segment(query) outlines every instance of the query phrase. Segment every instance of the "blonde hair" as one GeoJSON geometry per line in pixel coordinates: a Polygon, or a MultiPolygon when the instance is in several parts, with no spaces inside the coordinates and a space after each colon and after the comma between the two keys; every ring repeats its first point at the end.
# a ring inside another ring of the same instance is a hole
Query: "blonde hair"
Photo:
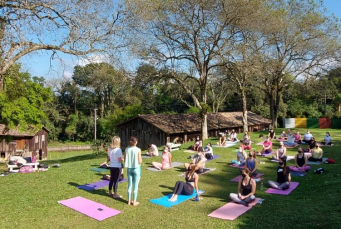
{"type": "Polygon", "coordinates": [[[120,146],[121,141],[119,136],[114,136],[112,139],[111,148],[119,148],[120,146]]]}

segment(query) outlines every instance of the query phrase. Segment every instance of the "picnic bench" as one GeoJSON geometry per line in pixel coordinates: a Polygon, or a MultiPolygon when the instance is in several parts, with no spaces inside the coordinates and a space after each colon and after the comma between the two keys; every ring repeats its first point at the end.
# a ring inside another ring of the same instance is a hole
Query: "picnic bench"
{"type": "MultiPolygon", "coordinates": [[[[16,165],[11,165],[7,164],[7,166],[9,170],[9,172],[18,172],[19,170],[19,167],[16,165]],[[18,170],[16,170],[17,168],[18,170]]],[[[32,166],[34,171],[37,171],[38,169],[39,162],[35,162],[37,163],[27,163],[22,166],[32,166]]]]}

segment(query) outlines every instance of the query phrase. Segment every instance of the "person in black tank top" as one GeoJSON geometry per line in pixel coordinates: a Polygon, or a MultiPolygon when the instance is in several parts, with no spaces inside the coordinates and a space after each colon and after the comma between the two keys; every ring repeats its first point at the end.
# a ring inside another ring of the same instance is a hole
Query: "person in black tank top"
{"type": "Polygon", "coordinates": [[[283,157],[281,157],[279,161],[279,165],[277,169],[277,179],[278,180],[274,181],[269,180],[268,183],[269,184],[271,188],[282,190],[288,189],[290,185],[291,178],[289,169],[286,166],[286,161],[287,157],[285,156],[283,157]]]}
{"type": "Polygon", "coordinates": [[[254,201],[256,197],[254,196],[256,189],[256,183],[250,176],[250,171],[248,168],[244,168],[243,170],[242,168],[242,177],[239,181],[238,186],[238,193],[230,193],[230,199],[239,204],[244,204],[242,205],[248,206],[250,202],[254,201]]]}
{"type": "Polygon", "coordinates": [[[199,177],[197,173],[195,172],[196,166],[194,163],[192,165],[191,163],[189,167],[190,169],[185,174],[185,178],[186,182],[181,181],[177,181],[175,185],[174,190],[172,196],[167,200],[173,202],[177,201],[178,195],[192,195],[195,188],[197,195],[198,193],[198,183],[199,177]]]}
{"type": "Polygon", "coordinates": [[[300,146],[298,149],[298,153],[295,157],[295,162],[296,166],[289,166],[289,168],[291,171],[298,172],[305,172],[309,170],[310,170],[310,166],[307,165],[308,161],[307,157],[305,156],[304,151],[300,146]]]}

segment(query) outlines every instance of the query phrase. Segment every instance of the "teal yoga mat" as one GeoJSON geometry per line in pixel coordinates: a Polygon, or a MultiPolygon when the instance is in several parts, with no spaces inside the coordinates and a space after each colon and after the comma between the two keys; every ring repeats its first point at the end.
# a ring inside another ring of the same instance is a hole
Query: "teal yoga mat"
{"type": "MultiPolygon", "coordinates": [[[[196,196],[196,192],[194,191],[195,192],[191,195],[179,195],[177,201],[173,202],[168,201],[168,199],[173,195],[171,194],[167,195],[157,199],[151,199],[150,202],[155,204],[160,205],[164,207],[170,208],[171,207],[179,204],[185,201],[195,197],[196,196]]],[[[199,195],[200,195],[204,193],[204,191],[200,190],[198,191],[199,195]]]]}
{"type": "Polygon", "coordinates": [[[104,168],[103,168],[92,168],[91,171],[100,172],[107,172],[111,170],[104,168]]]}

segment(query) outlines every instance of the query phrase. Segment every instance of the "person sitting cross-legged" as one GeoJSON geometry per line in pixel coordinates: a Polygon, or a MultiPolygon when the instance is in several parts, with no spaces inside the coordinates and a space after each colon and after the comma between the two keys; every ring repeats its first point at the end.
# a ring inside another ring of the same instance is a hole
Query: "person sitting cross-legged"
{"type": "Polygon", "coordinates": [[[250,175],[250,171],[248,168],[244,168],[243,170],[242,168],[242,178],[239,180],[238,185],[238,193],[230,193],[230,199],[239,204],[242,204],[246,206],[250,206],[248,204],[256,199],[255,195],[256,189],[256,182],[252,179],[250,175]]]}
{"type": "Polygon", "coordinates": [[[277,179],[278,180],[274,181],[269,180],[268,183],[269,184],[271,188],[282,190],[285,190],[289,188],[291,180],[290,171],[287,167],[286,165],[286,161],[287,157],[286,156],[279,158],[279,165],[277,168],[277,179]]]}
{"type": "Polygon", "coordinates": [[[305,155],[303,150],[300,146],[298,149],[298,153],[299,154],[295,155],[295,166],[289,166],[289,168],[291,171],[298,172],[305,172],[309,170],[310,170],[310,166],[307,165],[308,160],[307,159],[306,155],[305,155]]]}
{"type": "Polygon", "coordinates": [[[317,162],[322,161],[323,155],[323,151],[321,147],[320,149],[320,144],[318,143],[316,143],[315,146],[316,147],[311,150],[311,156],[307,159],[310,161],[317,162]]]}

